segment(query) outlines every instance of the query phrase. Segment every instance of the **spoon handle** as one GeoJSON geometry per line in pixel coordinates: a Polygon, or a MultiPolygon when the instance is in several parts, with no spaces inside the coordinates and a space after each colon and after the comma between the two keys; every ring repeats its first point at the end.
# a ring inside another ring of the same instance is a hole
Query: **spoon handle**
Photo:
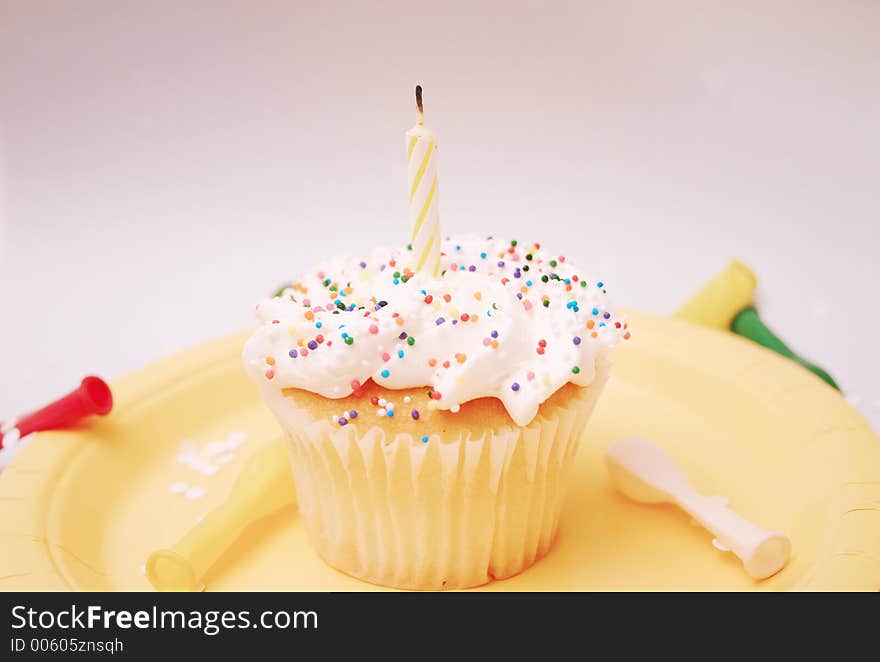
{"type": "Polygon", "coordinates": [[[787,564],[791,551],[790,541],[783,534],[767,531],[714,500],[708,499],[691,489],[685,489],[675,495],[677,503],[704,527],[714,534],[720,543],[741,559],[749,575],[756,579],[763,579],[774,574],[787,564]]]}

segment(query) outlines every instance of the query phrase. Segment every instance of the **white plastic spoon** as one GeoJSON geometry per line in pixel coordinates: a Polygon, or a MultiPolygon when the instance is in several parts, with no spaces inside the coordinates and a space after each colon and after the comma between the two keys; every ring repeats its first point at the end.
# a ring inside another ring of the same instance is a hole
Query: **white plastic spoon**
{"type": "Polygon", "coordinates": [[[610,475],[617,488],[630,499],[645,503],[673,503],[692,515],[694,519],[716,536],[718,542],[741,559],[748,574],[755,579],[765,579],[775,574],[788,563],[791,553],[791,544],[788,537],[780,533],[766,531],[732,511],[717,500],[705,497],[697,492],[688,482],[684,474],[663,450],[651,442],[640,438],[624,438],[613,444],[606,452],[606,464],[610,475]]]}

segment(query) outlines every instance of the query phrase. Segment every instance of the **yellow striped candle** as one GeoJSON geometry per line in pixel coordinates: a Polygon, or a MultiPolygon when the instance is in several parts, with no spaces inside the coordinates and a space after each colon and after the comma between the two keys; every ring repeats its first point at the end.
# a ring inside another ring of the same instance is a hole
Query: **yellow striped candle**
{"type": "Polygon", "coordinates": [[[438,202],[438,187],[436,161],[437,140],[435,135],[431,130],[424,126],[424,122],[421,86],[416,86],[416,97],[418,116],[416,125],[406,133],[407,147],[409,206],[409,213],[411,228],[411,245],[410,268],[416,271],[422,271],[438,277],[440,268],[440,245],[441,241],[438,202]]]}

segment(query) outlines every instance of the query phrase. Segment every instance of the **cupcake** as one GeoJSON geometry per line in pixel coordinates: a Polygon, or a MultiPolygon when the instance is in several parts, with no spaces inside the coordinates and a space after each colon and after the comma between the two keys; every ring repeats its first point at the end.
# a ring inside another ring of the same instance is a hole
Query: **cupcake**
{"type": "Polygon", "coordinates": [[[411,589],[467,588],[520,573],[549,551],[555,537],[570,466],[588,419],[609,375],[608,349],[629,336],[626,323],[608,305],[603,283],[588,279],[578,268],[540,245],[462,236],[442,242],[440,276],[403,269],[408,249],[378,249],[365,258],[336,258],[257,306],[259,326],[244,347],[244,364],[282,427],[289,447],[301,516],[315,549],[333,567],[374,584],[411,589]]]}

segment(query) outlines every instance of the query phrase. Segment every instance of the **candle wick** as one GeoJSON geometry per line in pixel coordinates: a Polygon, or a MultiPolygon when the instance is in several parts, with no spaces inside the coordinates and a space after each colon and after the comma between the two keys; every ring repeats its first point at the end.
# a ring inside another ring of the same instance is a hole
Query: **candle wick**
{"type": "Polygon", "coordinates": [[[417,124],[424,124],[424,112],[422,94],[422,89],[421,85],[417,85],[415,89],[415,93],[417,109],[418,113],[417,118],[417,124]]]}

